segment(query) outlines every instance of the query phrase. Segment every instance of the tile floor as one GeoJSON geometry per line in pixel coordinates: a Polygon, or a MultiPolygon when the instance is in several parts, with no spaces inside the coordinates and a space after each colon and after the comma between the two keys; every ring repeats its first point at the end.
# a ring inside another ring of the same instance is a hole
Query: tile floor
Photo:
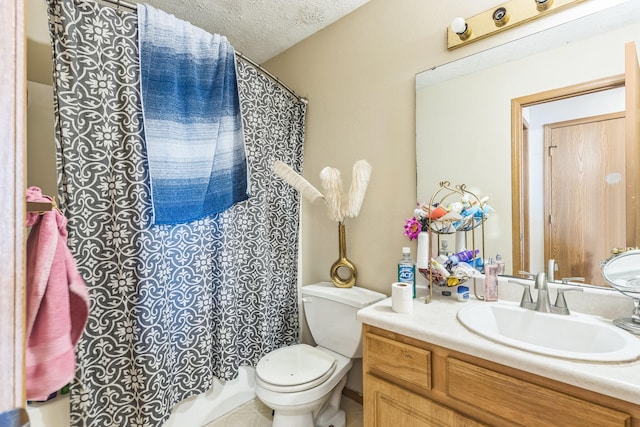
{"type": "MultiPolygon", "coordinates": [[[[231,413],[203,427],[271,427],[272,423],[272,418],[271,409],[266,407],[260,400],[256,399],[237,409],[231,413]]],[[[363,416],[361,404],[343,395],[341,407],[346,411],[346,427],[363,427],[363,416]]]]}

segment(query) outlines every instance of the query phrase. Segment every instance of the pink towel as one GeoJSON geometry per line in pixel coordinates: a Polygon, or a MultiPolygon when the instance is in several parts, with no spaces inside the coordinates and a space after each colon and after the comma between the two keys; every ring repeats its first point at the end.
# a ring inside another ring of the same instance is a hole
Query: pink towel
{"type": "MultiPolygon", "coordinates": [[[[51,393],[61,388],[73,379],[75,370],[75,346],[83,331],[87,320],[89,309],[89,298],[85,284],[77,270],[75,262],[67,246],[66,219],[56,208],[42,215],[28,213],[26,225],[32,227],[27,242],[27,313],[26,334],[27,338],[26,367],[27,400],[44,400],[51,393]]],[[[51,197],[43,196],[39,187],[30,187],[27,191],[27,201],[42,202],[52,202],[51,197]]]]}

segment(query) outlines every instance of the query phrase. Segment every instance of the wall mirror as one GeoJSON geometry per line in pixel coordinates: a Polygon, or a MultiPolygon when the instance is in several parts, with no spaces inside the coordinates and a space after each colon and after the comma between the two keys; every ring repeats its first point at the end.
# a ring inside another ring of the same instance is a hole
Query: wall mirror
{"type": "MultiPolygon", "coordinates": [[[[544,249],[544,180],[535,167],[522,168],[529,172],[527,188],[512,178],[512,160],[522,162],[521,153],[512,151],[512,103],[518,99],[524,113],[516,124],[524,123],[533,126],[540,115],[551,114],[547,110],[559,110],[563,115],[542,120],[543,124],[559,124],[581,119],[573,114],[586,105],[595,106],[580,114],[587,117],[624,114],[624,100],[625,44],[634,41],[640,46],[640,4],[628,2],[564,24],[420,73],[416,77],[416,123],[417,201],[427,202],[442,180],[464,185],[478,193],[489,196],[489,202],[495,211],[484,225],[485,258],[501,254],[506,263],[506,272],[515,275],[524,267],[534,273],[546,270],[549,258],[557,255],[544,249]],[[568,98],[561,103],[527,102],[534,95],[606,81],[610,82],[606,91],[602,89],[586,91],[586,97],[560,96],[556,98],[568,98]],[[525,231],[516,221],[529,223],[525,231]],[[517,216],[514,222],[512,213],[520,209],[517,216]]],[[[554,278],[558,281],[564,277],[589,277],[590,284],[606,285],[600,274],[580,270],[568,260],[561,260],[554,278]]],[[[590,262],[596,272],[611,248],[605,248],[605,256],[592,258],[590,262]]],[[[530,154],[528,162],[542,168],[544,158],[530,154]]],[[[600,232],[597,224],[587,224],[584,229],[591,234],[600,232]]],[[[626,208],[610,202],[606,209],[624,212],[626,208]]],[[[544,147],[540,141],[537,152],[542,153],[544,147]]],[[[566,236],[571,234],[571,230],[559,230],[566,236]]]]}

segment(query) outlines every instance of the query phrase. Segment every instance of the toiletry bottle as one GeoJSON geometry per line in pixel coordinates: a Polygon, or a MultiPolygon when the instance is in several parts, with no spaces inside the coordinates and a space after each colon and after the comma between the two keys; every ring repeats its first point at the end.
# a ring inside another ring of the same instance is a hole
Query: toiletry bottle
{"type": "Polygon", "coordinates": [[[415,263],[411,259],[411,251],[410,247],[402,247],[402,259],[398,263],[398,282],[408,283],[412,288],[413,298],[417,297],[416,296],[416,272],[415,263]]]}
{"type": "Polygon", "coordinates": [[[505,265],[504,260],[503,260],[501,255],[497,253],[495,261],[498,267],[497,272],[498,275],[500,275],[504,274],[505,269],[505,265]]]}
{"type": "Polygon", "coordinates": [[[432,258],[431,263],[431,268],[439,274],[442,278],[443,279],[447,279],[450,275],[449,271],[440,263],[439,264],[438,260],[432,258]]]}
{"type": "Polygon", "coordinates": [[[438,255],[447,256],[449,255],[448,246],[448,241],[446,240],[442,240],[441,243],[441,247],[438,255]]]}
{"type": "Polygon", "coordinates": [[[473,257],[479,253],[479,250],[476,249],[475,251],[469,250],[465,250],[455,254],[458,257],[459,261],[463,261],[465,262],[472,261],[473,257]]]}
{"type": "Polygon", "coordinates": [[[498,301],[498,276],[497,274],[498,266],[494,260],[491,257],[484,266],[484,271],[485,279],[484,283],[485,285],[484,290],[485,288],[485,301],[498,301]]]}

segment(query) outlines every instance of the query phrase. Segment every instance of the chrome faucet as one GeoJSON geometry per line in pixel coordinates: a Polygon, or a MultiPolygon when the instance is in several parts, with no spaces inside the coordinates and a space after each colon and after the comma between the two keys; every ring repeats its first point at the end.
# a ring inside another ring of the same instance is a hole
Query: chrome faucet
{"type": "Polygon", "coordinates": [[[534,310],[542,312],[551,312],[551,305],[550,301],[546,273],[541,272],[536,275],[534,289],[538,290],[537,299],[534,310]]]}
{"type": "Polygon", "coordinates": [[[534,302],[531,296],[530,285],[526,283],[522,283],[517,281],[511,281],[509,282],[519,284],[525,288],[521,299],[520,306],[523,308],[544,312],[551,312],[551,306],[548,291],[548,287],[545,273],[541,272],[536,275],[520,270],[519,275],[527,276],[535,281],[534,289],[538,290],[537,297],[537,301],[534,302]]]}
{"type": "MultiPolygon", "coordinates": [[[[548,284],[545,273],[541,272],[536,275],[526,272],[520,270],[519,274],[528,276],[531,279],[535,280],[534,288],[538,290],[537,297],[537,301],[534,302],[532,298],[529,283],[524,283],[514,280],[509,280],[509,282],[523,286],[524,290],[520,304],[520,307],[527,309],[543,312],[565,315],[569,315],[570,312],[565,299],[564,293],[568,291],[574,291],[581,292],[584,290],[576,287],[566,288],[558,288],[555,304],[551,305],[549,295],[548,284]]],[[[563,283],[568,283],[568,281],[563,280],[563,283]]],[[[569,279],[577,279],[575,278],[566,278],[569,279]]]]}

